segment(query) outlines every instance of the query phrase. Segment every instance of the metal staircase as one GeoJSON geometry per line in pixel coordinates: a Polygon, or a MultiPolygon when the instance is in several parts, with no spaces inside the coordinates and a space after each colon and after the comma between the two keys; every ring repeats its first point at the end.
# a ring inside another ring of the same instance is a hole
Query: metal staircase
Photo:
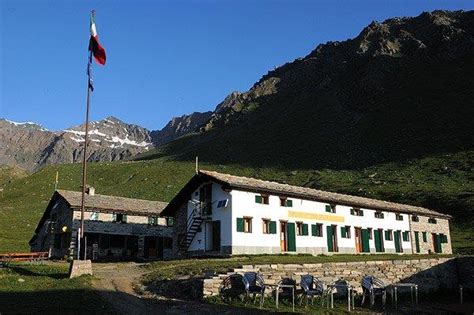
{"type": "Polygon", "coordinates": [[[202,207],[200,203],[193,210],[190,216],[188,217],[186,227],[186,235],[184,239],[179,243],[180,248],[187,251],[199,229],[204,220],[202,210],[201,212],[202,207]]]}

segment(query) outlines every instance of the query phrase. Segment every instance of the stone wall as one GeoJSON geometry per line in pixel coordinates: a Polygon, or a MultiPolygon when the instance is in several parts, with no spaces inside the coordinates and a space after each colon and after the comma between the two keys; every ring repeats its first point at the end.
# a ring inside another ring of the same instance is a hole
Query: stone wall
{"type": "MultiPolygon", "coordinates": [[[[290,278],[294,279],[299,283],[301,275],[307,274],[311,274],[319,278],[326,283],[332,283],[341,279],[345,280],[355,287],[358,292],[361,292],[360,280],[365,275],[372,275],[378,277],[387,284],[401,282],[410,282],[418,284],[420,292],[429,292],[444,288],[455,288],[459,284],[458,277],[458,264],[455,258],[434,258],[430,259],[395,260],[377,261],[353,262],[324,263],[310,264],[282,264],[260,265],[244,265],[241,269],[236,269],[231,272],[203,280],[203,297],[207,297],[219,294],[219,288],[224,278],[233,273],[243,273],[249,271],[259,271],[263,276],[265,283],[271,284],[275,284],[283,278],[290,278]]],[[[468,266],[474,262],[474,257],[471,257],[470,262],[463,262],[464,266],[468,266]]]]}
{"type": "Polygon", "coordinates": [[[418,216],[419,220],[418,222],[410,220],[411,240],[413,251],[413,253],[416,253],[415,232],[419,232],[418,236],[420,248],[420,254],[434,253],[433,233],[438,234],[442,233],[448,237],[447,243],[442,243],[441,246],[443,254],[452,254],[451,239],[449,223],[449,220],[440,218],[436,218],[436,223],[428,223],[429,217],[423,216],[418,216]],[[423,233],[426,233],[426,243],[423,239],[423,233]]]}

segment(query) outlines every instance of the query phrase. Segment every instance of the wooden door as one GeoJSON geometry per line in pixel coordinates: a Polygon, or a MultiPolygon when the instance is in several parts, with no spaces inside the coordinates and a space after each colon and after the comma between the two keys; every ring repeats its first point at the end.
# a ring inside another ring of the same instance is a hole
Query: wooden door
{"type": "Polygon", "coordinates": [[[361,234],[361,228],[357,227],[355,227],[355,247],[356,253],[358,253],[362,252],[361,234]]]}
{"type": "Polygon", "coordinates": [[[436,253],[440,253],[442,252],[441,245],[441,239],[440,235],[433,233],[432,232],[432,236],[434,251],[436,253]]]}
{"type": "Polygon", "coordinates": [[[295,223],[287,223],[287,229],[286,227],[287,233],[286,232],[287,243],[287,251],[296,251],[296,234],[295,223]]]}
{"type": "Polygon", "coordinates": [[[280,245],[282,253],[287,251],[287,246],[286,229],[287,225],[286,222],[280,222],[280,245]]]}

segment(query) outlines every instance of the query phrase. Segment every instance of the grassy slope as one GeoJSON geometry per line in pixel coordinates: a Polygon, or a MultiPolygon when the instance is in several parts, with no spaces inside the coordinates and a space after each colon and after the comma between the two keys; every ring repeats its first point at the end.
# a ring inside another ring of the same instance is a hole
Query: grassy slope
{"type": "Polygon", "coordinates": [[[16,179],[22,178],[27,176],[28,175],[27,171],[24,170],[18,167],[2,166],[0,166],[0,188],[6,185],[16,179]]]}
{"type": "MultiPolygon", "coordinates": [[[[453,237],[453,244],[456,250],[471,253],[474,249],[474,236],[472,230],[474,199],[472,167],[474,159],[474,152],[468,152],[418,160],[401,164],[391,163],[358,170],[345,171],[323,170],[285,170],[274,168],[253,168],[234,165],[213,165],[202,163],[201,168],[283,182],[328,190],[427,206],[455,215],[453,237]]],[[[30,176],[16,180],[7,186],[0,200],[0,252],[29,250],[28,243],[54,189],[55,172],[59,171],[59,188],[63,189],[80,190],[80,181],[81,167],[77,163],[68,165],[50,166],[30,176]]],[[[194,173],[194,162],[175,161],[161,158],[156,160],[131,162],[93,163],[89,165],[89,183],[96,187],[97,193],[169,201],[194,173]]]]}
{"type": "Polygon", "coordinates": [[[40,265],[19,264],[11,266],[10,268],[0,269],[0,313],[29,313],[33,312],[38,313],[72,313],[76,314],[81,313],[111,313],[111,308],[100,298],[98,293],[91,290],[91,277],[83,277],[72,279],[68,279],[68,269],[69,265],[65,263],[56,264],[40,265]]]}

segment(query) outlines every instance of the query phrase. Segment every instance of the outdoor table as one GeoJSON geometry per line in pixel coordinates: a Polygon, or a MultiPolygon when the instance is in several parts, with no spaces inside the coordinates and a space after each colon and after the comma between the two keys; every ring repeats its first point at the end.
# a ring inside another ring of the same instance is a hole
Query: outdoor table
{"type": "MultiPolygon", "coordinates": [[[[347,284],[330,284],[326,286],[329,291],[330,289],[331,307],[332,308],[334,308],[334,299],[333,297],[334,293],[332,289],[343,288],[345,288],[347,291],[348,311],[350,312],[351,310],[351,303],[352,305],[352,309],[354,309],[354,299],[352,295],[353,293],[353,288],[351,285],[347,284]]],[[[327,303],[327,308],[329,308],[329,303],[327,303]]]]}
{"type": "Polygon", "coordinates": [[[392,302],[394,302],[396,308],[397,308],[398,300],[398,288],[405,288],[410,287],[411,299],[412,304],[418,304],[418,285],[413,283],[394,283],[396,284],[391,284],[392,289],[391,292],[392,302]],[[412,291],[415,291],[415,295],[413,294],[414,292],[412,291]]]}
{"type": "Polygon", "coordinates": [[[275,288],[276,302],[276,307],[278,310],[279,304],[279,289],[282,288],[291,288],[292,292],[292,302],[293,312],[295,309],[295,285],[287,284],[266,284],[266,286],[273,287],[275,288]]]}

